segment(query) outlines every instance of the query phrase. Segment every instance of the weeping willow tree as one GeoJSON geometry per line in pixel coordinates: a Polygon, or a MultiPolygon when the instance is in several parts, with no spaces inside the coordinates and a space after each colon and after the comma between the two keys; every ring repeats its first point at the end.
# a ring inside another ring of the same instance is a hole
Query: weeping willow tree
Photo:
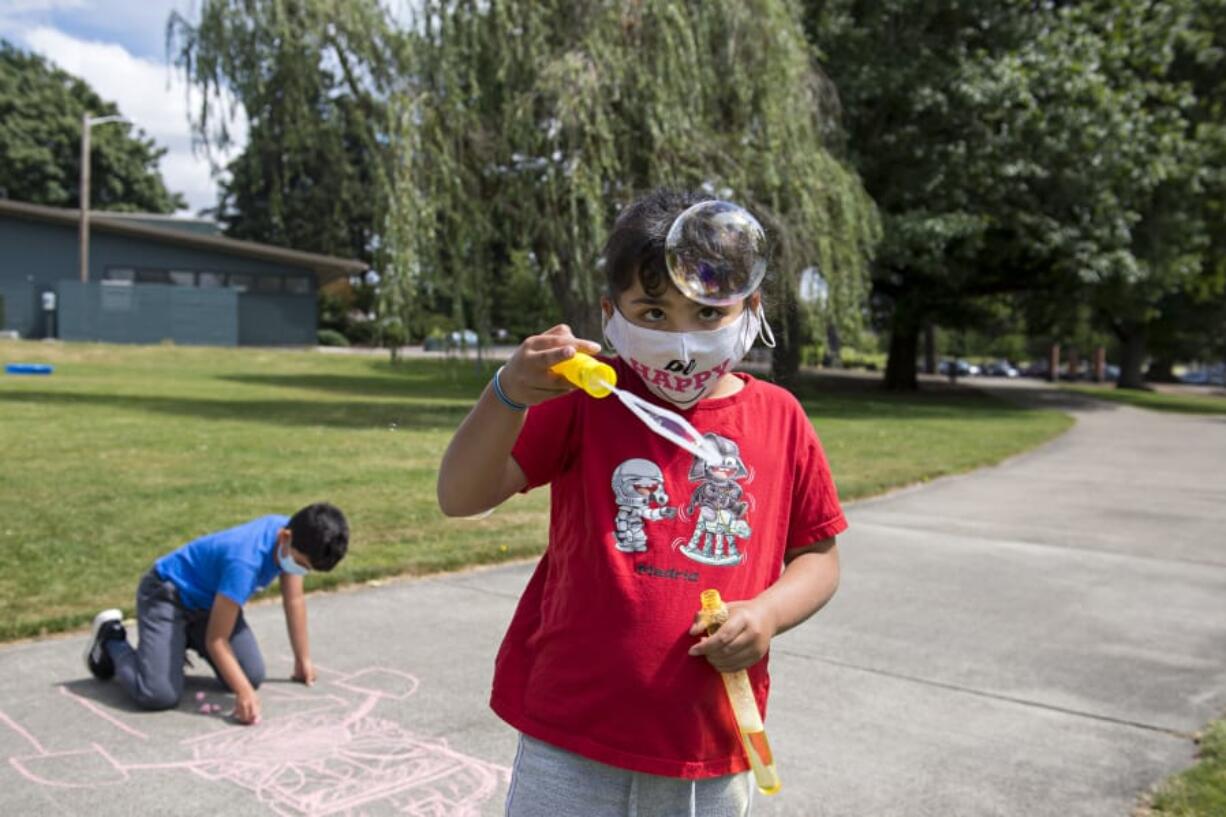
{"type": "Polygon", "coordinates": [[[825,312],[844,324],[857,322],[867,293],[867,260],[878,231],[875,211],[856,177],[831,151],[838,113],[832,89],[820,73],[790,0],[683,2],[656,0],[428,0],[405,4],[409,19],[395,17],[377,0],[203,0],[197,20],[172,14],[167,43],[176,64],[200,93],[192,124],[205,148],[226,146],[231,137],[219,98],[234,100],[251,124],[240,180],[252,179],[250,195],[232,197],[253,238],[312,240],[332,233],[336,221],[370,219],[369,232],[351,231],[382,275],[380,310],[420,329],[424,312],[446,302],[458,323],[489,333],[494,294],[510,271],[530,271],[581,335],[598,338],[599,252],[616,211],[642,192],[661,185],[700,189],[744,204],[763,220],[774,241],[769,306],[782,341],[775,371],[783,377],[795,371],[805,322],[795,296],[799,271],[818,266],[828,287],[825,312]]]}
{"type": "Polygon", "coordinates": [[[833,316],[856,318],[867,296],[868,260],[879,230],[875,210],[857,178],[831,151],[838,116],[832,90],[817,69],[793,4],[785,0],[674,2],[654,0],[424,0],[414,10],[405,80],[390,100],[395,119],[393,183],[383,235],[387,261],[383,291],[386,309],[411,313],[415,292],[452,292],[459,318],[488,331],[493,279],[515,259],[527,259],[578,334],[598,339],[599,252],[615,214],[639,194],[659,185],[698,189],[744,204],[763,221],[774,242],[768,298],[781,342],[775,361],[776,376],[787,379],[797,368],[804,321],[795,296],[799,271],[817,265],[828,285],[827,308],[833,316]]]}

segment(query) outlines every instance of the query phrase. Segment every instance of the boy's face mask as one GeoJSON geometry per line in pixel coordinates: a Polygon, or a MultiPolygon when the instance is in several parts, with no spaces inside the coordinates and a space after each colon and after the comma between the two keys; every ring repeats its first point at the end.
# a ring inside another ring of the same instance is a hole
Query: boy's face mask
{"type": "Polygon", "coordinates": [[[604,330],[605,338],[621,358],[636,371],[653,394],[683,409],[691,407],[713,390],[720,377],[740,362],[764,327],[769,339],[763,337],[768,346],[774,346],[773,339],[759,304],[755,310],[744,309],[736,320],[720,328],[706,331],[678,332],[649,329],[632,323],[614,306],[611,316],[605,319],[604,330]]]}
{"type": "Polygon", "coordinates": [[[285,573],[297,576],[304,576],[309,573],[309,569],[300,565],[294,560],[293,555],[288,546],[284,546],[279,551],[278,559],[281,570],[285,573]]]}

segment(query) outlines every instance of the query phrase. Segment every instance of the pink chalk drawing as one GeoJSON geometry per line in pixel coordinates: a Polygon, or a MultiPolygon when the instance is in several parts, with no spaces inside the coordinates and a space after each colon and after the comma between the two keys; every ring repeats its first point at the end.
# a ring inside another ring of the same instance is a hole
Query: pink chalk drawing
{"type": "MultiPolygon", "coordinates": [[[[182,740],[177,745],[184,758],[153,763],[122,760],[120,751],[94,742],[66,751],[49,751],[29,730],[0,710],[0,722],[26,741],[35,753],[8,757],[9,764],[29,783],[52,788],[87,788],[120,786],[143,771],[184,770],[205,781],[227,783],[247,791],[280,817],[479,817],[482,807],[510,778],[510,769],[452,750],[444,738],[423,738],[374,713],[381,701],[402,701],[417,692],[418,680],[405,672],[377,667],[346,674],[329,669],[330,681],[291,690],[269,685],[261,691],[268,702],[292,703],[292,713],[266,717],[256,726],[231,726],[182,740]]],[[[62,693],[82,703],[89,711],[133,737],[150,737],[62,688],[62,693]]]]}

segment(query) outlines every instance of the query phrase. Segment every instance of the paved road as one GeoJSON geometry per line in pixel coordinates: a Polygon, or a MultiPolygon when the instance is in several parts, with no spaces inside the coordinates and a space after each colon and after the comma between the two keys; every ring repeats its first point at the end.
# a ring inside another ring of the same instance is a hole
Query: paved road
{"type": "MultiPolygon", "coordinates": [[[[775,642],[770,730],[785,786],[780,796],[756,802],[755,815],[808,817],[1013,817],[1126,817],[1139,792],[1192,760],[1190,733],[1226,708],[1226,419],[1161,414],[1094,403],[1038,388],[1015,396],[1064,404],[1079,424],[1060,440],[1000,466],[856,505],[842,546],[844,587],[826,612],[775,642]]],[[[336,814],[499,815],[515,738],[485,707],[493,654],[532,565],[524,564],[311,597],[314,654],[322,663],[322,681],[310,690],[274,679],[263,690],[266,718],[257,728],[236,728],[199,707],[226,701],[206,675],[195,676],[177,713],[133,712],[112,687],[82,677],[79,636],[0,649],[0,777],[0,813],[98,816],[140,814],[315,815],[336,814]]],[[[290,665],[279,607],[263,604],[249,611],[274,675],[287,676],[290,665]]]]}

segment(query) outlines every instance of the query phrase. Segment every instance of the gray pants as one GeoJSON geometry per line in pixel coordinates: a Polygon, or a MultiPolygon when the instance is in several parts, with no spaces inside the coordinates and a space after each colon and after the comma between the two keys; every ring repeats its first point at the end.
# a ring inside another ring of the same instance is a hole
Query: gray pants
{"type": "MultiPolygon", "coordinates": [[[[217,670],[207,652],[205,641],[209,611],[185,610],[179,599],[177,588],[172,582],[162,579],[153,567],[143,577],[138,587],[136,599],[139,641],[135,651],[126,641],[114,640],[106,642],[106,648],[115,665],[115,678],[137,704],[143,708],[156,710],[173,708],[178,704],[183,692],[186,649],[193,649],[208,662],[216,675],[217,670]]],[[[265,666],[254,635],[240,612],[229,643],[242,670],[253,687],[258,688],[265,678],[265,666]]]]}
{"type": "Polygon", "coordinates": [[[582,814],[586,817],[749,817],[752,802],[754,783],[750,772],[694,781],[634,772],[602,764],[521,734],[506,803],[505,817],[559,817],[582,814]]]}

